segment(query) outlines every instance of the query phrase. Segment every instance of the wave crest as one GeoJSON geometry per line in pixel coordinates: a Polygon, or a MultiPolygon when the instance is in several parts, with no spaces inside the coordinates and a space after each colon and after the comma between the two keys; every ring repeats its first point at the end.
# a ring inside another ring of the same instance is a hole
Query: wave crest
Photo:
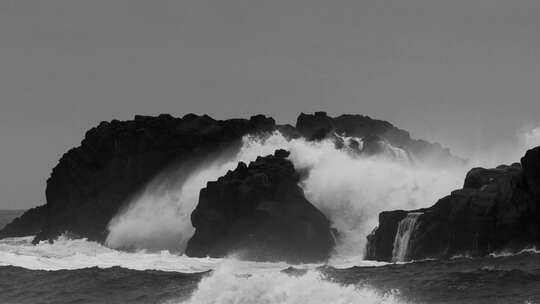
{"type": "Polygon", "coordinates": [[[323,275],[313,269],[301,276],[292,276],[279,272],[260,272],[252,274],[238,274],[235,262],[223,264],[209,276],[203,279],[199,284],[197,289],[189,300],[184,304],[229,304],[234,303],[239,304],[250,303],[271,304],[276,303],[285,304],[292,303],[297,304],[310,303],[314,304],[349,303],[380,304],[403,303],[398,299],[399,292],[383,294],[371,288],[365,287],[357,287],[353,285],[344,285],[325,279],[323,275]]]}

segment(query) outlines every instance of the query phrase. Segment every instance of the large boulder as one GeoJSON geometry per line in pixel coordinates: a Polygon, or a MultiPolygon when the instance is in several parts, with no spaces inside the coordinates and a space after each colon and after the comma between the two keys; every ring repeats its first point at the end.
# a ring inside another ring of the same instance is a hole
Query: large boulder
{"type": "MultiPolygon", "coordinates": [[[[411,259],[417,259],[435,257],[448,257],[461,254],[476,256],[482,256],[492,252],[504,250],[517,251],[527,247],[540,245],[540,185],[538,181],[540,162],[540,147],[528,151],[522,159],[521,164],[503,165],[493,169],[475,168],[469,171],[464,182],[464,187],[441,199],[434,206],[422,210],[410,238],[407,256],[411,259]]],[[[384,231],[379,228],[368,239],[369,247],[373,248],[378,243],[384,242],[387,244],[394,240],[399,222],[396,218],[380,217],[379,227],[386,227],[384,231]]],[[[369,259],[389,261],[388,248],[375,253],[367,251],[369,259]]],[[[398,214],[404,218],[402,211],[394,211],[394,216],[398,214]]]]}
{"type": "Polygon", "coordinates": [[[303,191],[298,185],[300,178],[293,165],[287,158],[289,152],[279,149],[274,155],[259,158],[248,165],[239,163],[237,168],[214,182],[208,182],[207,187],[201,190],[199,202],[191,216],[196,232],[189,242],[186,251],[187,256],[200,257],[222,257],[232,253],[243,259],[271,261],[310,262],[324,261],[328,258],[335,244],[329,220],[305,198],[303,191]]]}
{"type": "Polygon", "coordinates": [[[38,233],[35,241],[52,239],[65,232],[100,242],[105,240],[107,233],[107,224],[129,198],[161,170],[173,164],[186,161],[195,162],[214,152],[239,149],[243,134],[271,131],[275,129],[274,119],[259,115],[246,119],[216,120],[206,115],[201,116],[189,114],[179,119],[166,114],[157,117],[136,116],[134,120],[105,122],[87,132],[82,144],[63,155],[47,182],[46,194],[47,204],[42,207],[28,212],[0,232],[0,237],[13,236],[38,233]]]}

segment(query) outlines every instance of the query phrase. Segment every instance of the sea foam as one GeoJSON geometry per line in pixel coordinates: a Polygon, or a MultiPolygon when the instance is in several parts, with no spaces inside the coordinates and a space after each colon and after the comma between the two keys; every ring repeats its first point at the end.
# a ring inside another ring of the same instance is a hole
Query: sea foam
{"type": "MultiPolygon", "coordinates": [[[[52,243],[43,241],[35,245],[32,242],[33,237],[8,238],[0,240],[0,266],[14,266],[37,270],[59,270],[66,269],[71,270],[91,267],[108,268],[116,266],[136,270],[156,270],[186,273],[202,272],[218,268],[222,264],[235,260],[234,255],[224,258],[193,258],[163,250],[159,252],[150,252],[143,250],[129,252],[112,249],[95,242],[84,239],[70,239],[65,236],[61,236],[52,243]]],[[[284,262],[261,262],[239,261],[234,264],[239,267],[238,271],[254,272],[270,269],[278,271],[291,266],[284,262]]],[[[348,268],[356,265],[363,266],[381,266],[387,263],[368,261],[344,261],[329,265],[339,268],[348,268]]],[[[294,266],[309,269],[313,269],[323,264],[307,264],[294,266]]]]}
{"type": "MultiPolygon", "coordinates": [[[[370,287],[361,287],[353,285],[344,285],[331,281],[315,270],[311,270],[301,276],[291,276],[280,272],[268,271],[244,275],[238,274],[236,261],[223,264],[210,275],[202,280],[190,299],[183,303],[190,304],[246,304],[250,303],[269,304],[301,304],[305,303],[322,304],[343,304],[348,303],[381,304],[402,303],[399,299],[399,292],[382,293],[370,287]]],[[[176,303],[172,301],[168,303],[176,303]]]]}
{"type": "Polygon", "coordinates": [[[67,269],[71,270],[92,267],[108,268],[115,266],[138,270],[158,270],[190,273],[206,271],[214,268],[220,263],[222,259],[198,258],[190,258],[185,256],[173,254],[165,250],[157,253],[150,253],[142,251],[136,252],[124,252],[108,248],[97,243],[81,239],[74,240],[61,236],[51,244],[44,241],[35,245],[31,243],[33,237],[0,239],[0,266],[16,266],[36,270],[56,270],[67,269]]]}

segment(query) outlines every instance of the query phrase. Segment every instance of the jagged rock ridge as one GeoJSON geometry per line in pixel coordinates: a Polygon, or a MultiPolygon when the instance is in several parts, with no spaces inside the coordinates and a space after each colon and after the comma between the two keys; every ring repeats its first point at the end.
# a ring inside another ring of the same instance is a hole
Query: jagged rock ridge
{"type": "Polygon", "coordinates": [[[394,146],[402,149],[406,151],[424,162],[435,164],[447,165],[452,164],[463,164],[464,160],[454,156],[450,152],[449,148],[443,148],[439,143],[431,143],[427,141],[419,139],[412,139],[408,132],[398,128],[386,121],[373,119],[368,116],[346,114],[333,118],[328,116],[326,112],[317,112],[313,115],[301,113],[297,119],[296,128],[300,135],[313,140],[321,139],[327,137],[329,134],[334,133],[366,139],[370,139],[368,143],[375,146],[372,148],[368,148],[376,151],[380,149],[376,146],[379,139],[384,139],[394,146]]]}

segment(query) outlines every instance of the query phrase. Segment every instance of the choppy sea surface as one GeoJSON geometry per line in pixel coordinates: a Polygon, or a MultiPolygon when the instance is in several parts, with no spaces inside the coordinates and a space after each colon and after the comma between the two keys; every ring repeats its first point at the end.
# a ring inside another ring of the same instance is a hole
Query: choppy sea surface
{"type": "Polygon", "coordinates": [[[125,252],[114,250],[86,240],[72,240],[62,237],[51,244],[46,242],[35,245],[31,244],[32,237],[0,239],[0,303],[225,303],[340,303],[540,303],[540,252],[532,249],[516,254],[499,253],[483,258],[456,257],[449,260],[429,260],[397,264],[390,264],[356,260],[346,261],[333,261],[328,265],[313,264],[307,265],[288,265],[284,263],[262,263],[238,261],[232,257],[224,259],[194,259],[164,251],[158,252],[125,252]]]}

